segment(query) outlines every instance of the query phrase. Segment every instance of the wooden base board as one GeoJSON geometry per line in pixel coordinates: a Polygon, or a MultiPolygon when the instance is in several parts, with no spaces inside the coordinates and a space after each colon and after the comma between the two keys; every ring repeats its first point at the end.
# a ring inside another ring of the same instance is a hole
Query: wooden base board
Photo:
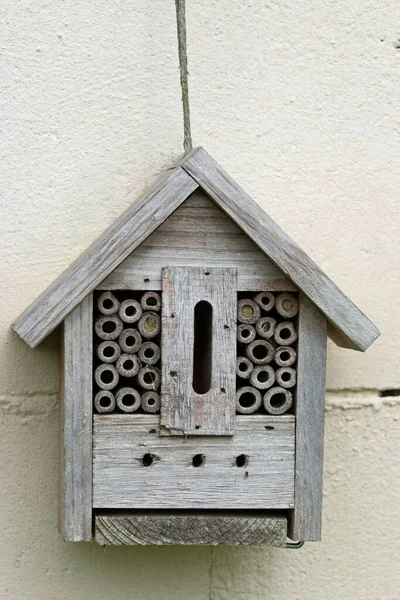
{"type": "Polygon", "coordinates": [[[266,514],[244,516],[243,513],[236,515],[232,513],[169,514],[153,513],[99,514],[95,516],[95,541],[101,545],[184,545],[235,546],[258,546],[285,547],[287,534],[287,519],[285,515],[266,514]]]}

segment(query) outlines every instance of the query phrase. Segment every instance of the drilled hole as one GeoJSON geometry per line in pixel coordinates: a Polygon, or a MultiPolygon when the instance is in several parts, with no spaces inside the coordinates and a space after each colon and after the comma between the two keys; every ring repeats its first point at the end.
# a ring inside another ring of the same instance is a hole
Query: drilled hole
{"type": "Polygon", "coordinates": [[[245,392],[240,396],[239,403],[243,408],[249,408],[255,405],[256,403],[256,398],[254,394],[250,392],[245,392]]]}
{"type": "Polygon", "coordinates": [[[207,276],[210,275],[210,272],[206,271],[204,274],[207,276]]]}
{"type": "Polygon", "coordinates": [[[202,454],[195,454],[197,455],[193,456],[192,463],[193,467],[200,467],[204,465],[205,461],[205,456],[202,454]]]}
{"type": "Polygon", "coordinates": [[[110,398],[106,396],[102,396],[99,400],[99,403],[102,408],[108,408],[111,404],[111,400],[110,398]]]}
{"type": "Polygon", "coordinates": [[[240,468],[246,466],[248,463],[248,459],[247,455],[243,454],[241,454],[236,457],[236,466],[240,468]]]}
{"type": "Polygon", "coordinates": [[[150,281],[150,279],[148,278],[144,278],[144,282],[147,283],[151,282],[150,281]]]}
{"type": "Polygon", "coordinates": [[[221,391],[222,393],[226,393],[226,389],[223,387],[221,387],[221,391]]]}
{"type": "Polygon", "coordinates": [[[116,328],[116,324],[112,321],[107,321],[103,323],[102,328],[103,332],[106,333],[112,333],[114,332],[116,328]]]}
{"type": "Polygon", "coordinates": [[[198,430],[202,427],[200,425],[196,425],[195,428],[197,430],[198,430]]]}
{"type": "Polygon", "coordinates": [[[121,398],[121,402],[124,406],[129,407],[133,406],[135,401],[135,397],[131,394],[126,394],[121,398]]]}
{"type": "Polygon", "coordinates": [[[277,393],[271,397],[270,402],[271,407],[275,408],[279,408],[283,406],[285,404],[286,400],[286,396],[282,393],[277,393]]]}
{"type": "Polygon", "coordinates": [[[147,384],[152,384],[155,380],[156,379],[156,375],[152,372],[146,372],[143,377],[143,381],[147,384]]]}
{"type": "Polygon", "coordinates": [[[256,359],[261,360],[265,359],[268,355],[268,351],[266,347],[265,346],[260,344],[261,345],[255,345],[253,349],[253,355],[256,359]]]}
{"type": "Polygon", "coordinates": [[[115,349],[111,346],[106,346],[103,350],[103,354],[106,358],[110,358],[114,356],[115,354],[115,349]]]}
{"type": "Polygon", "coordinates": [[[154,457],[152,454],[148,453],[147,453],[143,455],[142,460],[142,464],[144,467],[148,467],[152,465],[154,461],[154,457]]]}
{"type": "Polygon", "coordinates": [[[113,371],[105,370],[101,373],[100,378],[103,384],[109,384],[114,380],[114,376],[112,372],[113,371]]]}

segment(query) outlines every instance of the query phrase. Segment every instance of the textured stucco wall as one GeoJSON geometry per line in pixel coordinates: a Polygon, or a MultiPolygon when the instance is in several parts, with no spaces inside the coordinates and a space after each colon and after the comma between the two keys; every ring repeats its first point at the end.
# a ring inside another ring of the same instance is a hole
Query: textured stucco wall
{"type": "Polygon", "coordinates": [[[33,352],[9,330],[9,322],[98,235],[157,174],[181,153],[182,128],[173,0],[102,0],[51,2],[44,0],[4,0],[1,11],[2,55],[0,110],[2,116],[1,159],[0,411],[1,477],[0,600],[136,598],[144,599],[287,599],[398,599],[400,589],[398,530],[399,438],[400,397],[379,398],[379,389],[400,388],[399,339],[399,145],[400,4],[394,0],[260,1],[188,2],[189,59],[194,142],[203,145],[232,174],[368,315],[380,328],[383,335],[365,355],[329,346],[325,476],[324,539],[321,544],[309,544],[300,551],[241,549],[120,548],[104,550],[94,544],[64,544],[57,533],[59,333],[55,332],[33,352]]]}

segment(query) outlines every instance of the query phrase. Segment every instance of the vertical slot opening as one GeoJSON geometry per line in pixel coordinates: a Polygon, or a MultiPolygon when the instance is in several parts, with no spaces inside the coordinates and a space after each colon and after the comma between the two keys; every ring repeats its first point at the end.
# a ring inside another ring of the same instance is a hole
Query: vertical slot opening
{"type": "Polygon", "coordinates": [[[211,386],[212,372],[212,323],[213,309],[211,304],[206,301],[199,301],[194,308],[194,345],[193,368],[193,381],[192,383],[194,391],[199,394],[204,394],[208,392],[211,386]]]}

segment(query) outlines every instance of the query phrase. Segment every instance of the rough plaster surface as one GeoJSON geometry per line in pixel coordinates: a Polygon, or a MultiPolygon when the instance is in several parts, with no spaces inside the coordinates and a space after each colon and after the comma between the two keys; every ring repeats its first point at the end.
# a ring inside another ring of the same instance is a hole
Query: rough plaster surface
{"type": "Polygon", "coordinates": [[[59,332],[53,334],[33,352],[9,330],[9,323],[126,207],[128,202],[181,154],[182,129],[173,1],[70,0],[54,3],[43,0],[3,1],[0,19],[3,34],[0,109],[2,116],[0,190],[1,197],[0,380],[1,539],[0,600],[81,598],[200,599],[314,598],[339,599],[399,598],[396,492],[399,478],[398,421],[400,404],[378,398],[376,390],[400,387],[398,298],[400,291],[398,265],[400,125],[398,107],[400,3],[390,0],[286,1],[188,1],[188,35],[193,135],[253,196],[379,326],[383,335],[365,355],[329,346],[328,395],[324,541],[296,552],[240,549],[121,548],[104,551],[94,544],[63,544],[57,532],[59,332]]]}

